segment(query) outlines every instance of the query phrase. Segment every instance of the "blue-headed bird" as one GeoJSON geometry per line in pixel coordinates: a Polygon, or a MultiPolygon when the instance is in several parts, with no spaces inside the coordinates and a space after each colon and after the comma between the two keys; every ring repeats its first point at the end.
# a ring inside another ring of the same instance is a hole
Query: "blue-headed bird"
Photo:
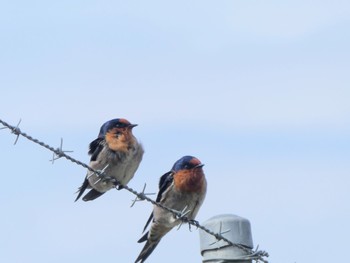
{"type": "MultiPolygon", "coordinates": [[[[175,163],[170,171],[161,176],[159,183],[159,190],[156,201],[163,205],[176,211],[180,211],[187,210],[186,218],[190,220],[194,220],[205,198],[207,185],[204,173],[202,168],[204,164],[203,164],[196,158],[192,156],[185,156],[175,162],[175,163]]],[[[174,214],[159,207],[154,205],[153,211],[145,226],[144,231],[151,222],[150,228],[138,242],[140,243],[146,241],[146,243],[135,262],[144,262],[158,245],[162,237],[166,234],[174,227],[181,223],[180,219],[175,217],[174,214]]]]}
{"type": "Polygon", "coordinates": [[[87,172],[87,175],[82,185],[79,189],[76,201],[82,196],[85,190],[91,189],[83,198],[84,201],[90,201],[95,199],[116,186],[115,180],[118,182],[117,189],[122,189],[124,185],[127,185],[134,175],[142,159],[144,151],[142,146],[133,135],[132,130],[138,124],[132,124],[124,118],[118,118],[105,122],[100,129],[98,137],[90,143],[89,150],[89,154],[91,157],[89,166],[96,170],[103,171],[108,177],[104,178],[90,171],[87,172]]]}

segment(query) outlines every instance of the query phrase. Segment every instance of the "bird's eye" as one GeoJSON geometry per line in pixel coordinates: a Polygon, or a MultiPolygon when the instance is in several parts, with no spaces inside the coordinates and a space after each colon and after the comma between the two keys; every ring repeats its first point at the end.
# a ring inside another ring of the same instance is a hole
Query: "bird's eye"
{"type": "Polygon", "coordinates": [[[127,125],[123,123],[118,123],[114,126],[117,128],[125,128],[127,125]]]}

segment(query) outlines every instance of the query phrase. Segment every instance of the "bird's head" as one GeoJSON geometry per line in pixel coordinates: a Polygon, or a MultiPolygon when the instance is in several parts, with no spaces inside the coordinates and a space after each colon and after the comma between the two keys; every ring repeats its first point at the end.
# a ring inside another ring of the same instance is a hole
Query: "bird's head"
{"type": "Polygon", "coordinates": [[[133,128],[138,125],[136,124],[131,124],[128,120],[121,118],[116,118],[118,119],[113,119],[106,122],[101,126],[99,136],[97,137],[103,138],[109,133],[117,136],[123,133],[127,132],[131,132],[132,128],[133,128]]]}
{"type": "Polygon", "coordinates": [[[198,192],[205,191],[206,186],[206,182],[204,173],[202,168],[204,165],[196,158],[192,156],[184,156],[175,163],[172,169],[174,182],[175,187],[180,191],[191,192],[198,192]]]}
{"type": "Polygon", "coordinates": [[[118,119],[113,119],[103,124],[100,130],[99,137],[105,139],[110,149],[116,151],[127,151],[131,145],[135,142],[135,138],[132,134],[132,129],[138,124],[131,124],[128,120],[121,118],[116,118],[118,119]]]}
{"type": "Polygon", "coordinates": [[[184,156],[174,163],[172,170],[173,172],[177,172],[181,170],[190,170],[199,168],[200,169],[205,165],[201,163],[200,160],[195,157],[191,156],[184,156]]]}

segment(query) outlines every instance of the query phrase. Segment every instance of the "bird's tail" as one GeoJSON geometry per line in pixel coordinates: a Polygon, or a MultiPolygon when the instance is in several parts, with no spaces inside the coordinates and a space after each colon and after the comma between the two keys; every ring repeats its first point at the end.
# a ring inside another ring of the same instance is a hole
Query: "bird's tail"
{"type": "Polygon", "coordinates": [[[79,187],[77,192],[78,194],[75,200],[75,202],[80,198],[89,185],[88,179],[86,177],[82,185],[79,187]]]}
{"type": "Polygon", "coordinates": [[[144,234],[138,241],[138,243],[141,243],[146,241],[146,243],[138,257],[135,262],[135,263],[142,262],[140,263],[145,262],[145,261],[153,251],[159,243],[163,236],[169,232],[172,228],[172,227],[165,226],[161,224],[157,224],[156,222],[152,224],[150,231],[144,234]]]}
{"type": "Polygon", "coordinates": [[[94,189],[92,189],[83,197],[83,201],[91,201],[99,197],[103,194],[105,193],[103,191],[103,193],[98,191],[94,189]]]}
{"type": "MultiPolygon", "coordinates": [[[[104,194],[104,192],[100,192],[94,189],[92,189],[83,197],[83,201],[89,201],[93,200],[97,198],[103,194],[104,194]]],[[[89,182],[87,178],[86,177],[81,187],[79,187],[77,192],[78,194],[78,195],[75,200],[75,202],[81,197],[87,188],[89,188],[89,182]]]]}
{"type": "Polygon", "coordinates": [[[140,243],[145,241],[147,240],[147,241],[141,252],[135,262],[136,263],[141,262],[139,263],[145,262],[145,261],[153,251],[159,243],[160,241],[160,239],[154,242],[155,241],[152,241],[148,240],[147,239],[148,231],[138,242],[140,243]]]}

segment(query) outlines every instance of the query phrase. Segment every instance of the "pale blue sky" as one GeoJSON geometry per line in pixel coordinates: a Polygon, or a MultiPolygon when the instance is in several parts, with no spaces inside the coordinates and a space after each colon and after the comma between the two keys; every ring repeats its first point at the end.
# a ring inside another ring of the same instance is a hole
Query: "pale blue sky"
{"type": "MultiPolygon", "coordinates": [[[[141,190],[145,181],[149,192],[157,191],[158,178],[181,156],[191,154],[203,161],[208,183],[208,195],[197,218],[201,222],[219,214],[231,213],[250,219],[254,243],[270,253],[269,261],[278,263],[343,262],[350,232],[350,190],[350,103],[350,3],[346,1],[249,1],[84,1],[5,1],[0,4],[0,83],[1,91],[0,118],[15,125],[21,117],[21,129],[57,148],[63,136],[65,149],[74,150],[72,156],[88,163],[87,149],[89,142],[95,138],[102,123],[111,118],[124,117],[140,125],[133,131],[144,145],[146,152],[142,164],[129,186],[141,190]]],[[[125,191],[112,191],[92,203],[74,202],[74,193],[83,180],[86,170],[60,159],[53,166],[49,161],[52,153],[22,138],[13,146],[15,137],[7,131],[0,130],[0,156],[3,161],[0,230],[0,262],[17,262],[133,262],[142,248],[137,242],[152,207],[147,203],[139,203],[130,210],[132,195],[125,191]]],[[[198,231],[189,232],[186,226],[174,231],[165,237],[147,262],[201,262],[198,231]]]]}

